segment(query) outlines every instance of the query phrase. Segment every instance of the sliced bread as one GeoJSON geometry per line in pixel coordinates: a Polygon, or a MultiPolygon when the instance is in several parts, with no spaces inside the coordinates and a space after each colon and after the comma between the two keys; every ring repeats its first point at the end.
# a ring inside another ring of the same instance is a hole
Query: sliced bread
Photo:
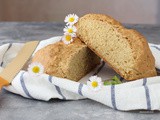
{"type": "Polygon", "coordinates": [[[147,77],[156,76],[157,74],[155,68],[155,60],[150,50],[147,42],[144,36],[142,36],[139,32],[135,31],[137,30],[127,29],[124,27],[117,21],[110,17],[106,15],[98,14],[87,14],[79,19],[79,20],[75,25],[77,28],[77,36],[94,52],[101,58],[106,62],[119,74],[124,78],[127,80],[134,80],[147,77]]]}
{"type": "Polygon", "coordinates": [[[78,81],[79,80],[94,68],[100,63],[100,58],[93,52],[83,43],[77,38],[74,38],[74,42],[68,45],[65,44],[61,41],[54,44],[49,45],[37,51],[32,60],[32,62],[38,62],[42,64],[44,67],[46,75],[47,74],[55,76],[69,79],[74,81],[78,81]]]}

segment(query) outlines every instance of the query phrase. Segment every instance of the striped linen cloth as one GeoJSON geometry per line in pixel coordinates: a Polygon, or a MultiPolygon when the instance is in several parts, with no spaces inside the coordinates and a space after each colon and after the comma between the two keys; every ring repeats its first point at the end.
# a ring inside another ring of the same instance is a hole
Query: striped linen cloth
{"type": "MultiPolygon", "coordinates": [[[[86,82],[90,76],[95,74],[95,73],[103,79],[101,80],[105,80],[117,74],[102,61],[98,67],[82,78],[79,82],[75,82],[70,80],[44,74],[33,79],[28,73],[25,68],[19,72],[12,82],[10,86],[5,87],[5,89],[11,92],[22,96],[31,99],[36,99],[41,100],[48,101],[53,98],[57,98],[65,100],[75,100],[88,98],[96,101],[108,106],[117,110],[129,111],[130,110],[160,110],[160,76],[154,77],[146,78],[130,82],[126,82],[118,85],[113,85],[103,86],[101,90],[95,92],[95,91],[90,90],[86,84],[86,82]]],[[[14,43],[12,44],[7,44],[0,46],[0,71],[14,58],[23,46],[23,43],[14,43]]],[[[149,44],[151,50],[156,60],[156,67],[158,72],[160,72],[160,45],[149,44]]],[[[49,39],[41,41],[37,48],[33,54],[38,50],[49,44],[55,43],[61,39],[61,37],[54,37],[49,39]]]]}

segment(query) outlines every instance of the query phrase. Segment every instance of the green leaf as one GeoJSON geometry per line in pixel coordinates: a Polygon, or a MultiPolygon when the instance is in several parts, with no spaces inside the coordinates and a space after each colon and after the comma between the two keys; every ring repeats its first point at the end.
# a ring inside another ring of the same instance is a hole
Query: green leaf
{"type": "Polygon", "coordinates": [[[109,79],[104,81],[104,85],[112,85],[121,84],[122,83],[119,78],[115,75],[112,79],[109,79]]]}
{"type": "Polygon", "coordinates": [[[114,81],[118,81],[119,79],[116,75],[111,79],[114,81]]]}
{"type": "Polygon", "coordinates": [[[111,83],[112,85],[116,85],[118,83],[116,81],[112,81],[111,83]]]}
{"type": "Polygon", "coordinates": [[[112,84],[111,81],[106,80],[105,82],[104,80],[104,85],[111,85],[112,84]]]}
{"type": "Polygon", "coordinates": [[[119,78],[115,75],[112,79],[114,82],[115,80],[117,84],[118,84],[122,83],[119,78]]]}

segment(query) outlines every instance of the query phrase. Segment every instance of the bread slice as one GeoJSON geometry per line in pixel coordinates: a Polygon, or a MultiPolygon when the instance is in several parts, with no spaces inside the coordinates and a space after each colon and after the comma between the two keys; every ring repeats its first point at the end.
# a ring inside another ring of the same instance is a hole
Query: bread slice
{"type": "Polygon", "coordinates": [[[66,78],[75,81],[81,80],[80,79],[94,68],[100,63],[100,58],[93,52],[83,43],[77,38],[74,38],[74,42],[68,45],[67,45],[62,42],[61,41],[54,44],[49,45],[37,51],[32,60],[32,62],[38,62],[42,64],[44,67],[46,75],[47,74],[59,77],[66,78]]]}
{"type": "Polygon", "coordinates": [[[125,28],[118,22],[112,18],[108,16],[100,14],[88,14],[78,19],[80,20],[76,23],[77,31],[77,36],[93,51],[106,62],[119,74],[127,80],[134,80],[147,77],[156,76],[155,64],[155,60],[150,50],[147,42],[145,38],[138,32],[134,30],[125,28]]]}

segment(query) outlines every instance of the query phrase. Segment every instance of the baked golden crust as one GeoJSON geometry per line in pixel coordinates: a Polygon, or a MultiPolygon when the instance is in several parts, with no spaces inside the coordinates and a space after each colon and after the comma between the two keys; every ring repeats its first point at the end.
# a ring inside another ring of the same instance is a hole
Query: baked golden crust
{"type": "Polygon", "coordinates": [[[62,42],[61,41],[54,44],[49,45],[39,50],[34,56],[32,60],[32,62],[39,62],[44,66],[45,72],[47,74],[59,77],[65,78],[76,81],[80,80],[80,79],[94,68],[100,63],[100,58],[96,55],[83,43],[77,38],[74,38],[74,40],[71,44],[67,45],[62,42]]]}
{"type": "Polygon", "coordinates": [[[145,38],[138,32],[134,30],[124,28],[119,22],[108,16],[100,14],[87,14],[79,19],[78,23],[76,23],[78,37],[93,51],[100,57],[105,61],[119,74],[127,80],[134,80],[142,78],[147,77],[155,76],[157,74],[155,68],[155,61],[153,56],[150,50],[147,42],[145,38]]]}

